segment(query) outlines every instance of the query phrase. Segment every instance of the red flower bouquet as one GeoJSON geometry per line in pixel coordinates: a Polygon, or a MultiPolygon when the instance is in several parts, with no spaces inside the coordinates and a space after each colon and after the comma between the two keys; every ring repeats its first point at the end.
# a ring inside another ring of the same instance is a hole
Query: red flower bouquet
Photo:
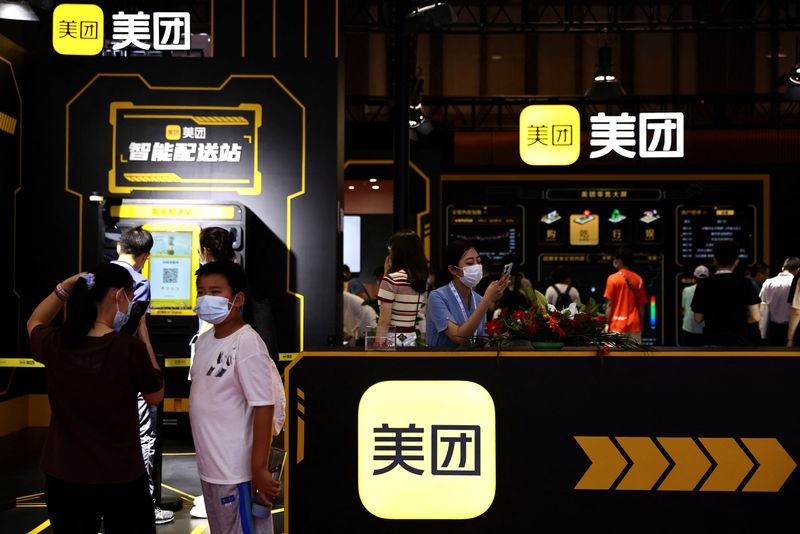
{"type": "Polygon", "coordinates": [[[499,316],[485,325],[488,345],[500,348],[505,346],[514,345],[520,340],[535,343],[560,343],[573,346],[595,346],[600,354],[607,354],[610,349],[646,351],[650,348],[640,344],[625,334],[606,331],[607,319],[601,312],[599,305],[592,301],[589,305],[578,306],[574,303],[563,310],[557,310],[547,304],[546,300],[540,292],[532,292],[531,299],[535,304],[528,309],[511,311],[505,309],[501,310],[499,316]]]}

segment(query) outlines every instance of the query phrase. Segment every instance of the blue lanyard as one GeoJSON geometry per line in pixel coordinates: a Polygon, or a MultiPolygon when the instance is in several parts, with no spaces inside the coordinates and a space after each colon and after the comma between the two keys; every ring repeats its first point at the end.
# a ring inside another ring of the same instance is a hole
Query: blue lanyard
{"type": "Polygon", "coordinates": [[[460,295],[456,289],[453,282],[450,282],[449,287],[461,310],[464,318],[464,322],[467,322],[469,316],[465,307],[462,299],[460,295]]]}

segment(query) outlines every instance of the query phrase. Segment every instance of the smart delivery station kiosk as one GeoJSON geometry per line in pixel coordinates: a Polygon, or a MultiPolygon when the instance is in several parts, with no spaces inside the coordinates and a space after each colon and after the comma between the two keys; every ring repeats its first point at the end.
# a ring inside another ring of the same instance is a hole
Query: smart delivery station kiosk
{"type": "Polygon", "coordinates": [[[163,432],[166,436],[189,434],[188,414],[190,342],[198,330],[199,322],[193,310],[196,298],[195,272],[200,266],[199,234],[202,228],[216,226],[227,229],[233,237],[233,247],[239,262],[244,263],[244,233],[246,208],[235,202],[203,203],[195,201],[170,200],[122,199],[107,198],[103,208],[103,255],[106,260],[116,259],[116,246],[122,233],[127,229],[141,225],[151,233],[154,241],[150,257],[141,271],[151,282],[151,299],[147,323],[152,345],[157,356],[162,359],[165,378],[165,390],[163,432]]]}

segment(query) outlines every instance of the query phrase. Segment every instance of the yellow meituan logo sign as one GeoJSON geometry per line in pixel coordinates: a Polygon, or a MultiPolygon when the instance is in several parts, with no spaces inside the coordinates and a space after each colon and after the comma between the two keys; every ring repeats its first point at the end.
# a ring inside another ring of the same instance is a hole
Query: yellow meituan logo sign
{"type": "Polygon", "coordinates": [[[62,4],[55,7],[53,13],[52,36],[53,47],[57,53],[64,55],[97,55],[103,50],[104,40],[104,15],[102,10],[99,6],[91,4],[62,4]]]}
{"type": "Polygon", "coordinates": [[[567,105],[533,105],[525,108],[520,115],[520,155],[523,161],[530,165],[570,165],[576,161],[580,154],[580,114],[574,107],[567,105]]]}
{"type": "Polygon", "coordinates": [[[361,398],[358,415],[358,477],[360,498],[367,510],[376,516],[387,519],[469,519],[483,514],[494,500],[496,483],[495,418],[494,403],[489,393],[480,385],[465,381],[386,381],[371,386],[361,398]]]}

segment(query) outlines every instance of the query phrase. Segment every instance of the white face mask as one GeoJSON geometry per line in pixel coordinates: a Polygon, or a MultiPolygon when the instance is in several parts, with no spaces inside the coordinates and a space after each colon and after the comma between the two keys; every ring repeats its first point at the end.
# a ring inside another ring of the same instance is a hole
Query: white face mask
{"type": "Polygon", "coordinates": [[[193,309],[199,318],[214,325],[222,323],[228,316],[234,304],[225,297],[219,296],[201,296],[197,298],[196,306],[193,309]]]}
{"type": "Polygon", "coordinates": [[[475,264],[461,268],[464,274],[459,278],[464,285],[470,289],[475,287],[483,277],[483,269],[481,264],[475,264]]]}
{"type": "Polygon", "coordinates": [[[127,311],[122,313],[119,308],[119,304],[117,300],[117,310],[114,318],[112,327],[114,331],[119,332],[124,324],[126,324],[130,317],[131,309],[131,304],[130,300],[127,295],[127,294],[123,289],[123,294],[128,302],[127,311]]]}

